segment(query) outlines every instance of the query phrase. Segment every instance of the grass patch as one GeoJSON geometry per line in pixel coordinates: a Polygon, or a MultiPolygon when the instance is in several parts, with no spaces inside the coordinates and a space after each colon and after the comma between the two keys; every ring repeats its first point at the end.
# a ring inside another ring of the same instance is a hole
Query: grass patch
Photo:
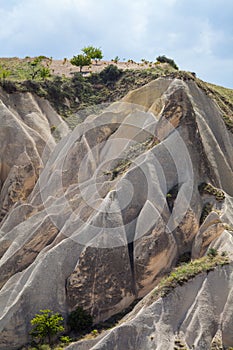
{"type": "MultiPolygon", "coordinates": [[[[8,79],[14,81],[22,81],[34,78],[34,74],[37,69],[44,71],[44,68],[49,68],[50,63],[51,61],[52,60],[44,56],[40,56],[36,58],[25,57],[27,58],[22,59],[16,58],[18,57],[8,58],[0,58],[0,67],[10,73],[9,74],[7,78],[8,79]],[[33,65],[33,61],[34,63],[36,59],[39,60],[35,68],[33,65]]],[[[35,77],[37,76],[37,80],[43,80],[43,73],[42,75],[38,75],[36,73],[35,77]]]]}
{"type": "Polygon", "coordinates": [[[223,97],[224,97],[225,101],[227,101],[229,103],[233,104],[233,90],[231,89],[220,86],[213,84],[207,83],[207,86],[211,88],[213,90],[217,92],[223,97]]]}
{"type": "Polygon", "coordinates": [[[164,297],[168,295],[173,289],[180,285],[182,285],[199,274],[204,272],[208,272],[212,270],[217,266],[221,266],[229,264],[230,260],[225,254],[221,255],[217,254],[214,256],[210,254],[199,259],[194,260],[188,263],[182,265],[176,268],[166,277],[161,280],[158,286],[154,289],[153,294],[153,302],[160,297],[164,297]]]}

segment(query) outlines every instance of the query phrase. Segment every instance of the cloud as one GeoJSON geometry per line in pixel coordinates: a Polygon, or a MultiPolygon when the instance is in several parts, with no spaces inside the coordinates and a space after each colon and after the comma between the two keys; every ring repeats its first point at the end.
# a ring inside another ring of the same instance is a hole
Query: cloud
{"type": "MultiPolygon", "coordinates": [[[[191,70],[198,70],[198,74],[202,77],[204,73],[208,72],[207,78],[212,79],[217,72],[209,72],[209,66],[216,67],[222,61],[228,69],[232,63],[233,31],[231,15],[233,11],[233,4],[231,0],[117,0],[110,1],[104,0],[14,0],[0,1],[0,13],[1,17],[0,30],[1,55],[8,56],[33,56],[42,54],[56,58],[71,57],[79,52],[83,46],[91,44],[102,48],[106,59],[110,59],[116,56],[138,60],[145,58],[153,61],[158,55],[163,54],[176,60],[180,67],[191,70]]],[[[222,71],[222,77],[226,76],[222,71]]],[[[220,77],[220,73],[216,74],[220,77]]]]}

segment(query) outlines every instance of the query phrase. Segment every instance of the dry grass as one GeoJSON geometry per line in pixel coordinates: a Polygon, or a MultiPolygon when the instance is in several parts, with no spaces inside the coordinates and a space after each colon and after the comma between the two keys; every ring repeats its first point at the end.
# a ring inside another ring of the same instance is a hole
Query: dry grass
{"type": "Polygon", "coordinates": [[[199,274],[204,272],[208,272],[214,269],[215,267],[224,265],[229,264],[230,261],[228,257],[224,255],[224,256],[218,254],[215,256],[205,256],[199,259],[194,260],[188,263],[182,265],[176,268],[166,277],[161,280],[158,286],[154,289],[153,294],[153,301],[159,298],[159,297],[163,297],[167,295],[175,288],[180,285],[182,285],[199,274]]]}

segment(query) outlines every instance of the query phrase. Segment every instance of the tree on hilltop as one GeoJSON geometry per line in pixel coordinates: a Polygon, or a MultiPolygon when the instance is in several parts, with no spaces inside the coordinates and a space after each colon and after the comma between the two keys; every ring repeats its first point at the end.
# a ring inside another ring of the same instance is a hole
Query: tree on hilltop
{"type": "Polygon", "coordinates": [[[85,66],[89,66],[91,63],[91,58],[89,56],[80,54],[79,55],[73,56],[73,57],[70,61],[71,64],[77,66],[81,67],[80,68],[80,72],[81,72],[83,67],[85,66]]]}
{"type": "Polygon", "coordinates": [[[28,61],[28,70],[29,78],[33,80],[36,78],[40,78],[44,79],[50,77],[51,73],[49,67],[47,66],[45,67],[42,63],[45,58],[44,57],[46,56],[38,56],[33,59],[28,61]]]}
{"type": "Polygon", "coordinates": [[[100,48],[96,48],[92,46],[87,46],[82,49],[82,51],[85,55],[90,57],[90,58],[95,60],[95,61],[97,65],[98,60],[102,59],[103,58],[103,54],[101,49],[100,48]]]}

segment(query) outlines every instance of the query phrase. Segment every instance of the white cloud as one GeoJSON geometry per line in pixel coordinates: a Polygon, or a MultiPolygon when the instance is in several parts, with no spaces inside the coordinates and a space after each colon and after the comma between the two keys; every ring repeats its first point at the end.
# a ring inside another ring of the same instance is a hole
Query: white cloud
{"type": "Polygon", "coordinates": [[[78,52],[83,46],[91,44],[102,47],[105,57],[110,59],[117,55],[121,57],[137,59],[145,58],[153,61],[157,55],[164,54],[176,60],[181,68],[187,67],[191,70],[199,69],[200,76],[205,69],[211,79],[209,60],[215,68],[219,63],[220,59],[232,62],[232,53],[233,33],[231,15],[233,8],[233,3],[229,0],[133,0],[75,0],[0,0],[0,33],[1,55],[8,56],[15,56],[38,55],[43,54],[59,58],[70,57],[78,52]],[[222,18],[221,26],[219,20],[220,16],[222,18]]]}

